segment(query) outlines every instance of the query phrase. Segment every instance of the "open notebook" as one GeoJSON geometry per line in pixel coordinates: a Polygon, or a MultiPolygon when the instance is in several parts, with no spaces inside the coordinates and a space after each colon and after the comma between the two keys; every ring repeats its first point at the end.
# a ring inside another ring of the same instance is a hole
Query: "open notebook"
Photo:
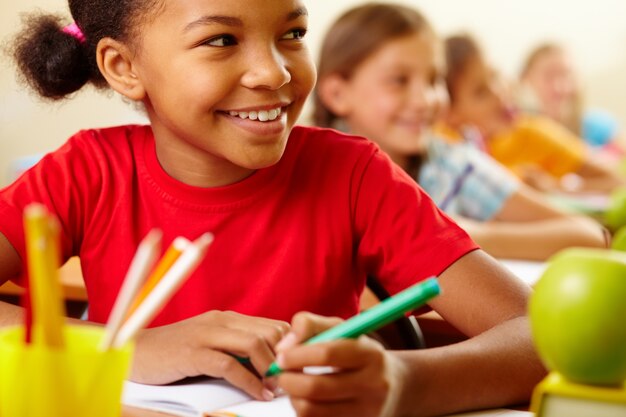
{"type": "Polygon", "coordinates": [[[287,397],[280,397],[270,402],[254,401],[246,394],[222,380],[203,378],[187,380],[183,383],[179,383],[161,386],[137,384],[126,380],[122,402],[127,405],[158,411],[181,417],[201,417],[217,411],[226,411],[247,417],[261,417],[265,416],[282,417],[297,417],[287,397]]]}
{"type": "MultiPolygon", "coordinates": [[[[288,397],[283,396],[269,402],[254,401],[247,395],[222,380],[196,379],[189,382],[160,386],[138,384],[127,381],[124,388],[123,403],[127,405],[166,413],[170,415],[184,417],[200,417],[209,416],[211,412],[222,411],[245,417],[296,417],[295,411],[291,406],[288,397]]],[[[496,409],[457,415],[461,417],[532,417],[531,413],[520,411],[500,409],[496,409]]]]}

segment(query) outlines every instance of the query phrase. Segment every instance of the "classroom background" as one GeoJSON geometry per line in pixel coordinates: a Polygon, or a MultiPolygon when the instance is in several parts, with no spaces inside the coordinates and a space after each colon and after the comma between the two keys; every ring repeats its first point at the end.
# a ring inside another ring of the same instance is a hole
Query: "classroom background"
{"type": "MultiPolygon", "coordinates": [[[[626,2],[619,0],[603,0],[572,2],[568,0],[535,0],[515,1],[485,0],[397,0],[396,2],[416,6],[431,21],[439,34],[443,36],[460,31],[472,33],[483,46],[491,62],[507,77],[515,77],[525,56],[537,44],[546,40],[559,42],[568,49],[579,72],[585,95],[585,104],[606,110],[616,117],[622,127],[626,126],[626,28],[623,21],[626,11],[626,2]]],[[[79,129],[97,126],[115,125],[146,120],[135,107],[112,93],[98,92],[90,88],[78,93],[77,98],[51,106],[40,101],[17,82],[11,60],[4,53],[0,62],[0,187],[10,183],[14,163],[20,158],[53,150],[79,129]]],[[[304,0],[310,15],[308,39],[311,52],[316,60],[323,34],[335,18],[346,9],[367,2],[363,0],[304,0]]],[[[66,0],[24,0],[17,2],[4,0],[0,5],[0,39],[3,43],[15,33],[20,24],[20,14],[37,9],[60,13],[69,17],[66,0]]],[[[301,122],[308,123],[310,108],[305,108],[301,122]]]]}

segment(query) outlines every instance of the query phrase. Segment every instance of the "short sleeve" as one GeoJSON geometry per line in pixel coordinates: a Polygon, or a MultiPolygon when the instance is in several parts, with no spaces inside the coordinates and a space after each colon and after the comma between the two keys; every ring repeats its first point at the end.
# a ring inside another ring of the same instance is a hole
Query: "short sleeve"
{"type": "Polygon", "coordinates": [[[478,247],[467,234],[439,209],[417,184],[399,167],[391,162],[387,156],[381,152],[376,152],[370,159],[362,176],[354,202],[355,212],[355,225],[361,238],[358,244],[358,260],[369,275],[373,273],[391,293],[395,293],[415,283],[431,276],[437,276],[460,257],[478,247]]]}
{"type": "Polygon", "coordinates": [[[35,202],[45,205],[51,213],[57,217],[61,225],[61,249],[63,261],[77,253],[80,244],[84,222],[84,198],[81,194],[86,190],[92,190],[95,194],[99,188],[98,184],[92,182],[94,175],[89,168],[84,153],[76,150],[71,140],[58,150],[45,156],[35,165],[24,173],[13,183],[0,191],[0,230],[7,238],[19,254],[23,261],[26,259],[24,234],[22,221],[24,208],[29,204],[35,202]]]}

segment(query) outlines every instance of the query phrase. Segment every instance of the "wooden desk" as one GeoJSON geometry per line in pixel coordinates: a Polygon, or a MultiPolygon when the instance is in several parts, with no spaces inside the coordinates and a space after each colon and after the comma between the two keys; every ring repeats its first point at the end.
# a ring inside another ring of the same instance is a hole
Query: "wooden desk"
{"type": "MultiPolygon", "coordinates": [[[[122,411],[121,417],[167,417],[172,415],[163,413],[136,408],[135,407],[123,406],[122,411]]],[[[514,413],[514,411],[528,411],[528,406],[522,406],[520,407],[510,408],[512,415],[517,416],[524,413],[514,413]]],[[[486,417],[491,416],[495,416],[487,410],[488,411],[484,411],[486,417]]]]}
{"type": "MultiPolygon", "coordinates": [[[[87,296],[84,284],[79,260],[77,257],[73,257],[59,270],[64,298],[69,301],[87,302],[87,296]]],[[[8,282],[1,286],[0,287],[0,295],[19,296],[24,293],[24,288],[17,285],[12,282],[8,282]]]]}

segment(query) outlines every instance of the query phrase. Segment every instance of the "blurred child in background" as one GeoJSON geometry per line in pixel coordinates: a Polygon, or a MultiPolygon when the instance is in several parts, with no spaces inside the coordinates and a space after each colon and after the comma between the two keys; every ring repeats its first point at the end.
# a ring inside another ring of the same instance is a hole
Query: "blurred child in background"
{"type": "Polygon", "coordinates": [[[497,76],[485,60],[479,47],[468,34],[448,37],[445,42],[446,68],[446,84],[449,92],[450,102],[449,110],[445,118],[446,131],[444,135],[450,142],[466,141],[467,131],[475,132],[483,139],[486,151],[529,183],[541,189],[549,191],[584,192],[589,191],[608,193],[626,181],[620,175],[593,159],[585,144],[568,129],[546,117],[521,114],[515,111],[510,98],[506,96],[497,76]]]}
{"type": "Polygon", "coordinates": [[[581,86],[571,59],[564,48],[554,43],[546,43],[536,47],[529,55],[525,61],[520,76],[520,85],[516,95],[516,101],[521,110],[526,112],[545,115],[558,122],[583,139],[594,149],[602,149],[604,156],[608,153],[621,158],[624,154],[624,149],[616,119],[608,112],[596,109],[587,109],[584,105],[584,99],[581,86]]]}
{"type": "Polygon", "coordinates": [[[486,251],[497,257],[509,258],[544,259],[561,249],[571,245],[604,246],[606,242],[601,226],[590,219],[568,215],[551,206],[541,195],[518,181],[514,176],[487,155],[473,147],[461,142],[454,144],[428,136],[429,129],[441,104],[437,88],[439,74],[436,62],[438,41],[428,24],[412,10],[390,6],[358,9],[340,19],[331,27],[324,40],[319,61],[314,120],[318,125],[336,127],[364,136],[375,142],[400,166],[419,182],[439,206],[454,217],[486,251]],[[367,23],[368,31],[361,30],[367,23]]]}

